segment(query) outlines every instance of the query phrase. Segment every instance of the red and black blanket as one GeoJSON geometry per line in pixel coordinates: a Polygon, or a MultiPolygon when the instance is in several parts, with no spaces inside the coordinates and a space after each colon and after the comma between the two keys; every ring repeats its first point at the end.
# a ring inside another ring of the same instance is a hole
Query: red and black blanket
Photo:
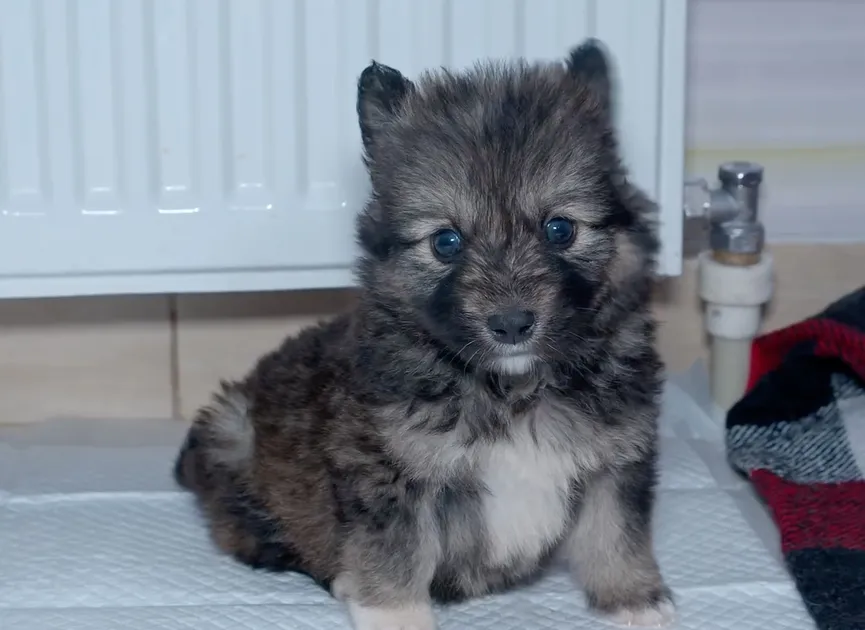
{"type": "Polygon", "coordinates": [[[727,415],[726,438],[729,460],[735,468],[747,474],[771,510],[780,532],[785,560],[806,605],[820,630],[865,630],[865,287],[839,300],[818,315],[784,329],[760,337],[754,343],[748,391],[727,415]]]}

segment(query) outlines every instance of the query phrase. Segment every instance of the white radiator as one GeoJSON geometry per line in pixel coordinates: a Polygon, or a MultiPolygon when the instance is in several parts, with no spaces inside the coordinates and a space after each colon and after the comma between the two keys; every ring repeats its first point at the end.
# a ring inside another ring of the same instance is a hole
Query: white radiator
{"type": "Polygon", "coordinates": [[[684,105],[685,0],[0,0],[0,297],[289,289],[346,286],[352,283],[353,217],[365,200],[367,189],[355,112],[356,78],[372,57],[412,75],[428,66],[465,66],[484,57],[561,58],[586,35],[598,36],[612,48],[621,77],[620,115],[626,153],[636,180],[661,202],[663,223],[662,274],[680,273],[684,105]]]}

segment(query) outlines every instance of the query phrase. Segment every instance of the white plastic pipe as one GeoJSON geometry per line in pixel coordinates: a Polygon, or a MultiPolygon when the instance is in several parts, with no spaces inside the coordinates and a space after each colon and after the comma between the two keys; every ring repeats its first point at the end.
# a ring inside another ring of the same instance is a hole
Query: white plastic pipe
{"type": "Polygon", "coordinates": [[[709,370],[711,394],[716,404],[725,411],[734,405],[745,393],[750,366],[751,343],[760,330],[763,306],[771,299],[773,292],[773,257],[764,251],[756,264],[742,266],[721,263],[714,258],[711,252],[702,252],[698,258],[699,294],[705,304],[704,323],[710,339],[709,350],[709,370]]]}

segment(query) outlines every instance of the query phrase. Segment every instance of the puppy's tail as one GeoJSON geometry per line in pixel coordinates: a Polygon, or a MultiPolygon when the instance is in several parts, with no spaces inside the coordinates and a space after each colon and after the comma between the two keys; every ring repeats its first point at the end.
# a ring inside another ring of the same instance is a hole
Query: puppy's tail
{"type": "Polygon", "coordinates": [[[220,391],[214,395],[212,402],[198,411],[174,465],[174,477],[179,486],[200,494],[212,490],[222,476],[236,477],[247,472],[251,463],[255,447],[255,431],[248,414],[250,403],[240,384],[223,382],[220,391]]]}

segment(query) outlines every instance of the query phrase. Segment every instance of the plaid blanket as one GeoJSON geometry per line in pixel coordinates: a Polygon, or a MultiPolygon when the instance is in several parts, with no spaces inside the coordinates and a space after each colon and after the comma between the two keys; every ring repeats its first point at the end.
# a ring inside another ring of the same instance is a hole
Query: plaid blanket
{"type": "Polygon", "coordinates": [[[834,303],[818,315],[794,325],[758,338],[753,347],[748,393],[728,412],[726,430],[728,457],[733,466],[746,474],[769,507],[780,530],[785,560],[805,604],[820,630],[865,630],[865,287],[834,303]]]}

